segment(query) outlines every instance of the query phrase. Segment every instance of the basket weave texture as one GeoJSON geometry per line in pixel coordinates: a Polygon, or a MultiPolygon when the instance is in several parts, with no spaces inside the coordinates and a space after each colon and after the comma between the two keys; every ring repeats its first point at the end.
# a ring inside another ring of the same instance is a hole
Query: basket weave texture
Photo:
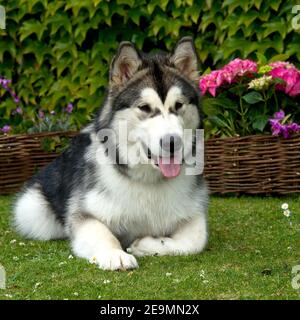
{"type": "Polygon", "coordinates": [[[0,136],[0,194],[10,194],[19,191],[25,181],[33,175],[36,171],[52,161],[59,155],[55,152],[48,152],[43,149],[42,145],[43,139],[63,136],[66,137],[71,137],[75,135],[75,132],[49,132],[45,133],[29,134],[24,135],[0,136]]]}
{"type": "Polygon", "coordinates": [[[300,192],[300,134],[295,134],[287,139],[274,136],[258,135],[220,139],[210,139],[205,142],[205,175],[212,192],[221,194],[230,193],[259,194],[287,194],[300,192]]]}
{"type": "MultiPolygon", "coordinates": [[[[225,194],[229,193],[252,194],[287,194],[300,192],[300,134],[294,134],[291,138],[287,139],[271,136],[259,135],[221,139],[210,139],[205,141],[205,165],[204,174],[209,186],[211,193],[225,194]]],[[[50,162],[59,155],[55,152],[43,151],[42,142],[44,138],[59,137],[73,137],[77,132],[50,132],[44,133],[22,135],[4,136],[0,137],[0,194],[9,194],[19,191],[24,182],[38,170],[50,162]]]]}

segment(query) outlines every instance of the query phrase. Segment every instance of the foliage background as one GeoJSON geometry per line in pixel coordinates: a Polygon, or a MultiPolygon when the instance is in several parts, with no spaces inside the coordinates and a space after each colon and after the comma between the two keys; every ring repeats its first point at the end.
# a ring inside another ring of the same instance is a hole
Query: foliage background
{"type": "Polygon", "coordinates": [[[71,125],[80,127],[90,119],[96,108],[101,105],[107,83],[109,63],[120,41],[125,40],[133,41],[141,49],[148,52],[155,48],[169,51],[181,36],[190,35],[194,37],[201,64],[201,72],[209,68],[219,67],[235,57],[256,58],[258,53],[271,57],[278,55],[278,59],[287,59],[299,66],[300,54],[300,29],[293,31],[291,22],[294,15],[292,9],[294,1],[271,0],[267,1],[257,0],[238,1],[234,0],[217,1],[207,0],[154,0],[150,1],[138,0],[6,0],[0,2],[6,9],[6,30],[0,30],[0,76],[11,79],[15,90],[20,97],[24,112],[23,117],[11,115],[16,106],[12,98],[4,96],[4,91],[0,90],[0,128],[8,122],[14,126],[15,132],[25,131],[34,124],[38,110],[51,111],[55,110],[58,116],[68,103],[73,102],[75,109],[70,118],[71,125]]]}

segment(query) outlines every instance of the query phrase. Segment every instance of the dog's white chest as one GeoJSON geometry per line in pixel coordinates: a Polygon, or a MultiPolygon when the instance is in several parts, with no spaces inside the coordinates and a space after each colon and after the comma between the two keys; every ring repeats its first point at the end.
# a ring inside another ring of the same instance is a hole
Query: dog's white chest
{"type": "Polygon", "coordinates": [[[140,186],[140,184],[132,183],[121,183],[112,190],[108,190],[100,193],[95,190],[91,191],[86,195],[84,203],[85,209],[108,226],[112,232],[122,237],[128,235],[133,239],[135,238],[149,235],[154,236],[164,236],[172,233],[178,226],[180,222],[196,215],[200,213],[197,204],[197,199],[193,199],[193,194],[191,194],[191,187],[188,182],[183,179],[179,179],[171,184],[157,184],[140,186]]]}

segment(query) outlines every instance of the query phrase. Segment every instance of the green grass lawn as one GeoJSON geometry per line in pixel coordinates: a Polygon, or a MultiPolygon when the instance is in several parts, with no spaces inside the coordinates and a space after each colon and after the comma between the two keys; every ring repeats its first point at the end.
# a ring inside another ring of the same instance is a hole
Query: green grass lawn
{"type": "Polygon", "coordinates": [[[228,198],[212,197],[209,215],[210,238],[208,246],[203,254],[180,257],[148,257],[139,259],[140,269],[128,272],[111,272],[103,271],[83,260],[77,258],[69,259],[71,252],[67,241],[38,242],[25,240],[18,236],[9,225],[12,197],[0,197],[0,263],[5,267],[7,275],[7,290],[0,289],[0,299],[289,299],[299,299],[300,289],[296,290],[291,287],[292,274],[291,270],[294,265],[300,264],[300,225],[298,217],[300,216],[300,197],[278,198],[228,198]],[[282,212],[280,205],[286,201],[294,214],[291,219],[292,226],[282,212]]]}

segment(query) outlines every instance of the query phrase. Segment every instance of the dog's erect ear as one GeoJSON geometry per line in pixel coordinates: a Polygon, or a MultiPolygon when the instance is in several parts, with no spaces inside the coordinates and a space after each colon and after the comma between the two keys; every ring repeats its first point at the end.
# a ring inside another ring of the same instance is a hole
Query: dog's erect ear
{"type": "Polygon", "coordinates": [[[183,37],[178,43],[170,59],[171,63],[174,64],[175,68],[179,70],[179,71],[189,79],[193,81],[199,81],[198,66],[198,59],[194,45],[192,37],[183,37]]]}
{"type": "Polygon", "coordinates": [[[140,56],[136,49],[132,43],[125,41],[127,42],[121,42],[118,51],[111,64],[110,73],[110,80],[111,84],[116,85],[123,85],[135,74],[142,63],[140,56]]]}

